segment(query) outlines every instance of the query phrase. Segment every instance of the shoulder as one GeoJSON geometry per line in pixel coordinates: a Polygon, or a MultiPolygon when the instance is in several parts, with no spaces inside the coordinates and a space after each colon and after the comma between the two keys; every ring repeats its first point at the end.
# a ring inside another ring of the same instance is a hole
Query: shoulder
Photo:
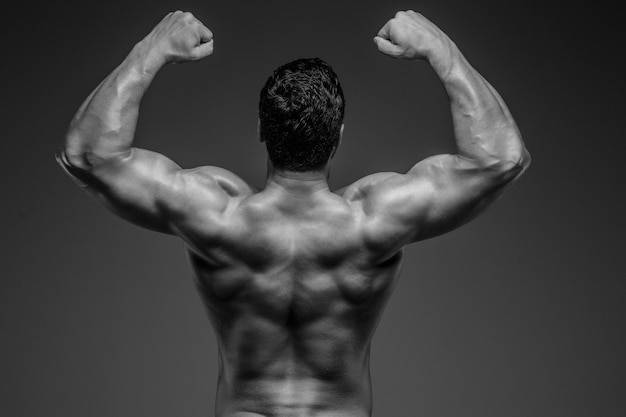
{"type": "Polygon", "coordinates": [[[402,174],[394,172],[383,172],[366,176],[349,186],[343,191],[342,196],[348,205],[350,205],[357,219],[361,235],[370,251],[375,255],[376,259],[388,259],[409,243],[417,228],[414,219],[419,217],[428,207],[428,202],[433,199],[428,198],[432,191],[432,187],[422,181],[422,177],[416,175],[402,174]]]}
{"type": "Polygon", "coordinates": [[[365,215],[371,216],[382,215],[386,215],[407,209],[413,210],[419,201],[423,201],[424,193],[429,188],[422,181],[423,177],[416,175],[403,174],[392,172],[383,172],[366,176],[352,184],[343,191],[342,196],[348,204],[355,204],[361,207],[365,215]]]}
{"type": "Polygon", "coordinates": [[[178,182],[180,190],[186,193],[203,190],[209,193],[217,194],[226,198],[246,197],[258,191],[251,186],[240,177],[234,173],[226,169],[213,166],[201,166],[195,168],[180,170],[178,182]]]}
{"type": "Polygon", "coordinates": [[[380,173],[371,174],[356,181],[348,186],[336,191],[336,194],[341,196],[349,203],[359,201],[371,193],[375,186],[386,180],[392,180],[401,175],[394,172],[382,172],[380,173]]]}
{"type": "Polygon", "coordinates": [[[238,176],[229,170],[213,166],[202,166],[193,168],[180,170],[177,174],[174,187],[169,199],[169,211],[176,224],[197,227],[211,225],[215,226],[223,220],[223,215],[229,207],[255,193],[254,189],[238,176]]]}

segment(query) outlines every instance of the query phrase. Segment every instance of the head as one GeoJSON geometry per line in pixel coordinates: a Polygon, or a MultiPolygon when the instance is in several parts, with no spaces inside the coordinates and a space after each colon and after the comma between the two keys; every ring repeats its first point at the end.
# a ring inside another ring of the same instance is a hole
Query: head
{"type": "Polygon", "coordinates": [[[260,93],[259,112],[259,133],[261,141],[266,143],[269,157],[274,167],[281,170],[303,172],[323,169],[334,154],[340,142],[342,131],[345,104],[342,90],[337,76],[329,65],[319,58],[296,60],[277,68],[267,81],[260,93]]]}

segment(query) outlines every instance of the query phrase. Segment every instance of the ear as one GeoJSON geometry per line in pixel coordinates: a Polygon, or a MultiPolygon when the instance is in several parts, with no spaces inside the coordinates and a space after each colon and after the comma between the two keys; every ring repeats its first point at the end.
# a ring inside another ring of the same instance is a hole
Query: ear
{"type": "Polygon", "coordinates": [[[334,156],[340,144],[341,144],[345,125],[342,123],[340,130],[340,133],[339,138],[333,150],[330,158],[332,159],[334,156]]]}
{"type": "Polygon", "coordinates": [[[345,125],[342,123],[340,130],[339,140],[337,144],[337,147],[341,144],[344,131],[344,129],[345,125]]]}

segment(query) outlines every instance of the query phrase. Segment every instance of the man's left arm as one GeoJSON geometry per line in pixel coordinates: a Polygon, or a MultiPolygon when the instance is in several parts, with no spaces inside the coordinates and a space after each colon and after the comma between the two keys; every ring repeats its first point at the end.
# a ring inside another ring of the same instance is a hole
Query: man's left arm
{"type": "MultiPolygon", "coordinates": [[[[217,209],[225,204],[223,191],[212,177],[212,169],[205,169],[199,177],[197,171],[183,170],[167,157],[155,152],[132,147],[141,99],[158,71],[167,63],[199,60],[210,55],[213,50],[213,36],[210,30],[191,14],[178,11],[168,14],[143,40],[136,44],[128,56],[88,97],[78,111],[71,123],[64,146],[56,155],[58,161],[70,176],[90,194],[120,216],[143,227],[166,233],[173,233],[171,222],[171,211],[176,209],[173,205],[185,204],[181,197],[194,183],[203,182],[204,190],[215,195],[211,204],[217,209]]],[[[215,168],[217,174],[224,174],[215,168]]]]}

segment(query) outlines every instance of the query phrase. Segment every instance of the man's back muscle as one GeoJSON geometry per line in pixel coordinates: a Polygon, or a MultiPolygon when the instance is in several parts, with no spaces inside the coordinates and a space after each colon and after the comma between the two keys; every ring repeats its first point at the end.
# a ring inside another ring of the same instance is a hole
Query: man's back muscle
{"type": "Polygon", "coordinates": [[[369,342],[400,267],[401,253],[381,264],[374,264],[375,255],[365,245],[358,207],[325,190],[309,195],[296,196],[275,188],[236,197],[217,222],[204,232],[196,227],[191,238],[183,236],[190,244],[190,258],[197,275],[197,282],[218,337],[222,370],[220,377],[220,400],[227,402],[225,408],[235,407],[249,411],[276,412],[278,407],[341,408],[352,404],[369,405],[369,342]]]}

